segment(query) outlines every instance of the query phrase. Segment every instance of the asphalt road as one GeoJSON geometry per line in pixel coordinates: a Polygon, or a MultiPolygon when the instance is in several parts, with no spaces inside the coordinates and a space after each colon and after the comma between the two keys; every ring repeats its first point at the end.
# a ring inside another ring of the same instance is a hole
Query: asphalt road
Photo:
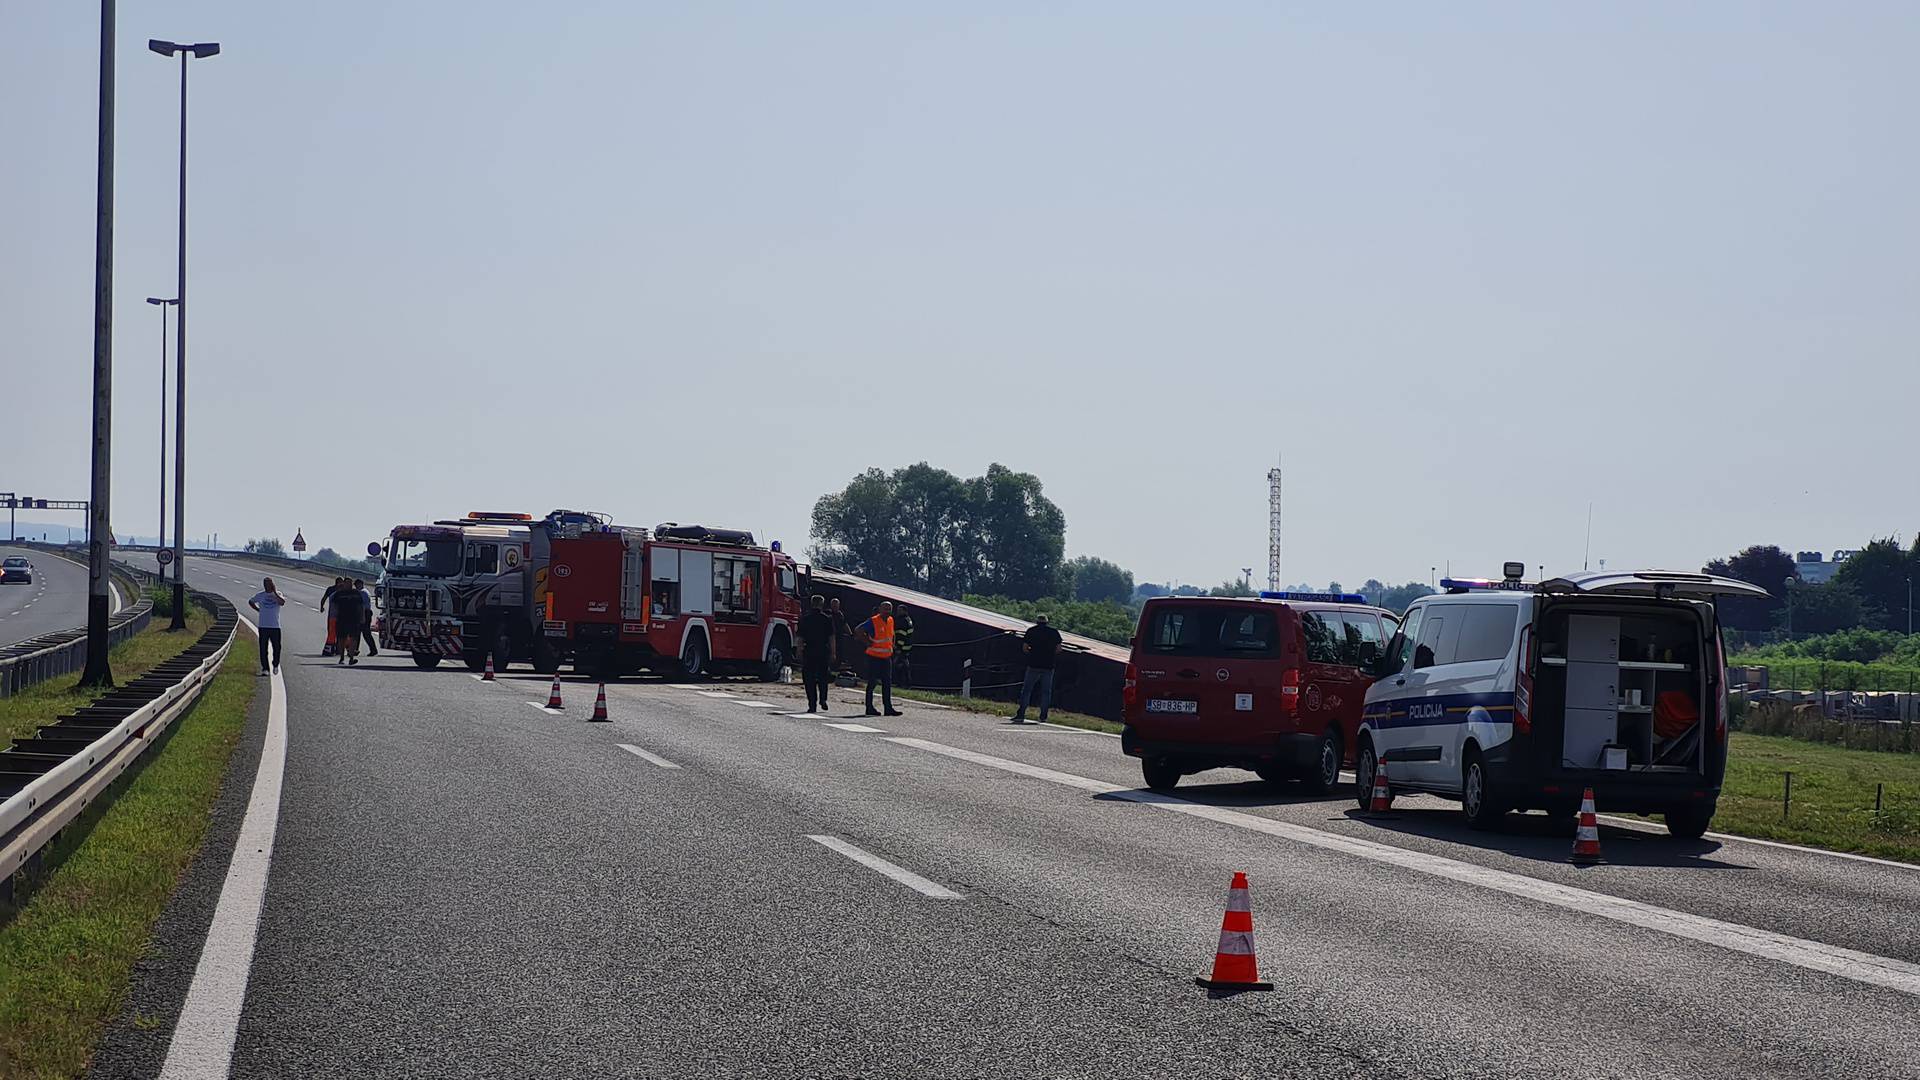
{"type": "MultiPolygon", "coordinates": [[[[321,618],[308,607],[285,613],[287,748],[279,827],[231,1068],[234,1076],[1630,1077],[1920,1076],[1920,870],[1748,843],[1682,842],[1626,828],[1604,828],[1605,866],[1567,866],[1568,838],[1536,816],[1494,835],[1468,832],[1445,803],[1403,798],[1390,819],[1358,818],[1351,797],[1297,798],[1226,771],[1188,778],[1173,799],[1147,793],[1113,737],[909,705],[905,717],[859,718],[845,692],[830,720],[789,715],[797,687],[629,682],[608,687],[612,723],[586,724],[593,686],[569,680],[564,714],[537,709],[547,684],[521,669],[490,685],[453,666],[426,673],[391,655],[343,669],[317,656],[321,618]],[[1228,880],[1249,874],[1259,960],[1275,991],[1211,1000],[1192,983],[1212,959],[1228,880]],[[904,882],[850,856],[849,847],[917,876],[904,882]]],[[[214,908],[259,732],[233,771],[208,851],[183,886],[94,1069],[99,1077],[156,1075],[214,908]]],[[[245,602],[258,576],[235,563],[193,564],[191,580],[245,602]]],[[[296,603],[318,601],[319,584],[279,574],[296,603]]]]}
{"type": "Polygon", "coordinates": [[[42,551],[0,545],[0,558],[23,555],[34,563],[32,582],[0,584],[0,644],[9,644],[39,635],[83,625],[87,618],[88,571],[84,566],[42,551]]]}

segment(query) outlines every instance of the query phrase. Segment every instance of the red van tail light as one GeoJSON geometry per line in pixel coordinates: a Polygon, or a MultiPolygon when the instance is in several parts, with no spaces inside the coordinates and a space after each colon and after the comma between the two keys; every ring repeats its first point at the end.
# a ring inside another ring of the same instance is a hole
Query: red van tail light
{"type": "Polygon", "coordinates": [[[1716,740],[1722,743],[1727,742],[1728,734],[1729,714],[1727,672],[1724,643],[1724,639],[1716,633],[1716,715],[1715,734],[1716,740]]]}
{"type": "Polygon", "coordinates": [[[1301,675],[1300,668],[1286,668],[1281,672],[1280,691],[1280,700],[1283,713],[1291,717],[1298,716],[1300,705],[1301,675]]]}
{"type": "Polygon", "coordinates": [[[1522,641],[1520,653],[1520,667],[1516,679],[1516,692],[1514,696],[1514,725],[1516,734],[1522,735],[1531,734],[1531,698],[1533,690],[1533,680],[1532,676],[1534,641],[1532,626],[1529,624],[1522,629],[1522,641]]]}
{"type": "Polygon", "coordinates": [[[1122,690],[1123,700],[1123,709],[1130,710],[1137,704],[1138,695],[1137,681],[1138,673],[1137,665],[1130,660],[1125,667],[1122,690]]]}

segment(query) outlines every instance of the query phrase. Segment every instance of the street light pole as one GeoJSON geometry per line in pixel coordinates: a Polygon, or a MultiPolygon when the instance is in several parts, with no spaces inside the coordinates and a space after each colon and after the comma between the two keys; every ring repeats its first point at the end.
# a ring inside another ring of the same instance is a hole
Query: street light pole
{"type": "Polygon", "coordinates": [[[217,55],[221,49],[217,43],[180,44],[151,38],[148,43],[149,51],[168,57],[178,54],[180,58],[180,124],[177,252],[176,329],[175,504],[173,610],[170,630],[185,630],[184,543],[184,492],[186,391],[187,203],[187,64],[189,57],[202,58],[217,55]]]}
{"type": "Polygon", "coordinates": [[[159,305],[162,316],[161,355],[160,436],[160,451],[158,460],[159,478],[159,524],[155,540],[156,550],[164,546],[166,531],[166,515],[165,511],[167,430],[166,408],[167,404],[167,308],[178,303],[177,299],[168,299],[149,297],[145,301],[152,305],[159,305]]]}
{"type": "Polygon", "coordinates": [[[101,0],[101,10],[97,137],[96,248],[94,312],[91,492],[88,509],[90,532],[87,655],[80,686],[109,687],[113,685],[109,661],[109,574],[107,539],[110,535],[111,447],[112,309],[114,148],[114,120],[116,13],[115,0],[101,0]]]}

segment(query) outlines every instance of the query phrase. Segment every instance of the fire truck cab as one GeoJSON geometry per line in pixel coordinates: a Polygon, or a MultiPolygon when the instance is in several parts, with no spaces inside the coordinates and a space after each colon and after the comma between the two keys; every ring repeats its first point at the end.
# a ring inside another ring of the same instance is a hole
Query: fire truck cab
{"type": "Polygon", "coordinates": [[[777,544],[761,548],[749,532],[666,523],[653,530],[605,527],[565,530],[553,540],[543,633],[552,651],[571,658],[575,669],[609,679],[643,669],[696,679],[711,673],[753,674],[772,682],[791,661],[803,590],[799,566],[777,544]]]}

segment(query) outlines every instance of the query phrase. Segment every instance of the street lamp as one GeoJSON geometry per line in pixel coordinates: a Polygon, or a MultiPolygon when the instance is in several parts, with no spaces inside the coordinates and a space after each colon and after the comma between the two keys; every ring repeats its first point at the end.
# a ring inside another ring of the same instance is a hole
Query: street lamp
{"type": "Polygon", "coordinates": [[[159,525],[155,541],[156,551],[163,546],[166,530],[165,500],[166,480],[166,434],[167,376],[166,363],[167,333],[167,307],[179,304],[177,299],[168,299],[148,297],[146,303],[160,306],[162,317],[161,355],[160,436],[159,475],[159,525]]]}
{"type": "Polygon", "coordinates": [[[184,474],[185,456],[184,427],[186,404],[187,188],[187,62],[189,58],[206,58],[218,55],[221,47],[216,43],[180,44],[151,38],[147,44],[150,51],[165,57],[180,56],[180,136],[179,157],[177,266],[178,278],[175,302],[179,308],[176,319],[175,509],[173,610],[170,630],[185,630],[184,547],[184,474]]]}
{"type": "Polygon", "coordinates": [[[114,116],[117,12],[115,0],[101,0],[96,166],[96,209],[92,391],[91,484],[87,510],[90,534],[88,549],[89,578],[86,661],[79,683],[83,687],[112,687],[108,634],[110,574],[111,421],[114,144],[114,116]]]}

